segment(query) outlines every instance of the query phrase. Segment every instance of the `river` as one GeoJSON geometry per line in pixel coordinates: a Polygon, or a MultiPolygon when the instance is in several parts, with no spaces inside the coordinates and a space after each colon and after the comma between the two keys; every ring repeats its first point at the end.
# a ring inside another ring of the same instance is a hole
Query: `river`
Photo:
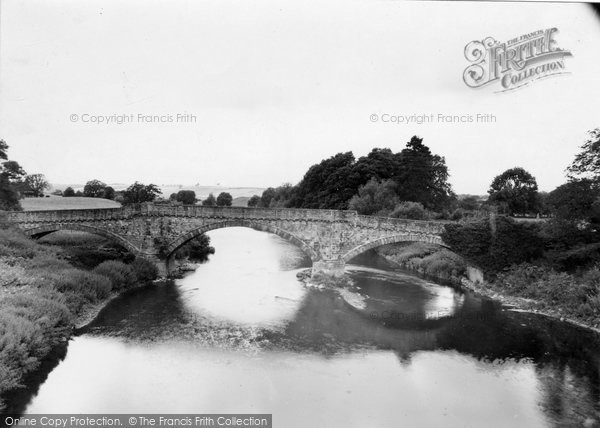
{"type": "Polygon", "coordinates": [[[389,268],[368,256],[359,264],[347,267],[355,286],[339,291],[308,288],[295,277],[298,272],[311,264],[296,247],[274,235],[243,228],[231,228],[209,232],[216,254],[183,279],[133,290],[114,300],[46,364],[19,395],[8,399],[13,411],[28,413],[272,413],[275,427],[361,427],[438,426],[499,427],[593,426],[599,420],[600,346],[596,334],[543,317],[505,310],[493,302],[389,268]]]}

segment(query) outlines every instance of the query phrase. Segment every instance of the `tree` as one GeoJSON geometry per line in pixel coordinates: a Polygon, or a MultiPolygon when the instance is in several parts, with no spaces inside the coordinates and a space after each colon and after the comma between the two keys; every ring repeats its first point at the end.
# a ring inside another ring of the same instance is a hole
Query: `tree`
{"type": "Polygon", "coordinates": [[[558,187],[548,195],[546,202],[556,217],[560,219],[579,222],[582,221],[591,223],[600,222],[600,188],[592,180],[586,179],[569,182],[558,187]]]}
{"type": "Polygon", "coordinates": [[[489,202],[505,205],[511,215],[518,213],[525,214],[533,212],[537,209],[538,195],[538,189],[536,180],[531,174],[521,167],[515,167],[505,171],[501,174],[495,177],[490,186],[489,192],[489,202]]]}
{"type": "Polygon", "coordinates": [[[433,155],[428,147],[423,144],[423,139],[414,135],[398,155],[398,172],[394,179],[398,184],[397,194],[401,200],[419,202],[423,204],[425,208],[440,212],[448,207],[455,197],[451,187],[448,181],[449,175],[444,157],[433,155]]]}
{"type": "Polygon", "coordinates": [[[212,193],[210,193],[206,199],[202,201],[202,206],[204,206],[213,207],[217,205],[216,200],[216,199],[212,193]]]}
{"type": "Polygon", "coordinates": [[[94,179],[87,182],[84,187],[83,191],[83,195],[87,197],[98,198],[103,198],[105,193],[106,184],[98,180],[94,179]]]}
{"type": "Polygon", "coordinates": [[[288,206],[303,208],[347,209],[349,201],[357,192],[360,185],[364,183],[358,173],[354,170],[355,160],[352,152],[337,154],[310,167],[299,184],[295,188],[288,206]]]}
{"type": "MultiPolygon", "coordinates": [[[[21,208],[19,202],[19,193],[15,187],[15,176],[14,178],[16,162],[11,164],[8,160],[8,145],[4,140],[0,140],[0,159],[6,160],[9,162],[0,163],[0,210],[20,210],[21,208]]],[[[21,168],[16,169],[20,172],[21,168]]]]}
{"type": "Polygon", "coordinates": [[[257,195],[254,195],[248,200],[247,205],[249,207],[256,207],[260,205],[261,201],[261,197],[257,195]]]}
{"type": "Polygon", "coordinates": [[[153,184],[145,185],[136,181],[136,182],[127,188],[123,193],[124,203],[128,204],[137,203],[152,202],[158,195],[162,194],[161,190],[157,186],[153,184]]]}
{"type": "Polygon", "coordinates": [[[399,202],[396,192],[396,183],[392,180],[386,180],[381,182],[373,178],[363,186],[359,187],[358,194],[354,196],[350,199],[349,206],[349,210],[356,210],[359,214],[368,215],[376,214],[383,215],[388,215],[399,202]]]}
{"type": "Polygon", "coordinates": [[[44,194],[44,190],[49,189],[49,184],[44,175],[42,174],[32,174],[26,176],[24,181],[25,185],[32,193],[36,197],[42,197],[44,194]]]}
{"type": "Polygon", "coordinates": [[[73,188],[69,186],[63,192],[63,197],[73,197],[75,196],[75,192],[73,188]]]}
{"type": "Polygon", "coordinates": [[[581,152],[577,154],[573,162],[567,169],[567,176],[572,182],[581,179],[589,179],[596,182],[600,182],[600,127],[588,132],[588,138],[581,147],[581,152]]]}
{"type": "Polygon", "coordinates": [[[179,190],[175,196],[175,200],[184,204],[185,205],[194,205],[196,202],[196,195],[194,191],[192,190],[179,190]]]}
{"type": "Polygon", "coordinates": [[[9,147],[7,143],[3,140],[0,139],[0,159],[8,160],[8,156],[7,152],[9,147]]]}
{"type": "Polygon", "coordinates": [[[232,201],[233,199],[231,194],[227,192],[221,192],[218,196],[216,200],[216,204],[219,206],[228,206],[228,207],[232,205],[232,201]]]}
{"type": "Polygon", "coordinates": [[[110,186],[106,186],[104,190],[104,193],[102,197],[105,199],[112,200],[115,198],[115,190],[114,188],[110,186]]]}
{"type": "Polygon", "coordinates": [[[25,170],[20,166],[18,162],[10,160],[12,161],[7,161],[3,163],[3,169],[7,176],[10,182],[13,183],[21,182],[26,174],[25,170]]]}

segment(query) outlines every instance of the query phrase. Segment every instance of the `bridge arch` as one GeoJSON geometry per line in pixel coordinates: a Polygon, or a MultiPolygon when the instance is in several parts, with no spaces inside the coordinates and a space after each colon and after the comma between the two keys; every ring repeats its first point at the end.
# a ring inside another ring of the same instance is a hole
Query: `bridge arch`
{"type": "Polygon", "coordinates": [[[301,249],[313,262],[320,259],[319,254],[304,241],[293,234],[270,224],[252,220],[243,220],[230,220],[217,222],[208,224],[192,230],[180,236],[168,246],[167,253],[167,259],[169,259],[175,251],[188,242],[202,234],[213,230],[231,227],[245,227],[260,231],[272,233],[292,243],[301,249]]]}
{"type": "Polygon", "coordinates": [[[403,233],[395,235],[381,238],[373,240],[357,246],[348,251],[341,257],[345,264],[347,263],[353,258],[369,250],[383,245],[404,242],[420,242],[437,244],[443,247],[448,248],[442,241],[441,237],[434,235],[425,235],[417,234],[403,233]]]}
{"type": "Polygon", "coordinates": [[[31,237],[41,237],[51,233],[63,230],[66,231],[78,231],[85,232],[101,236],[113,241],[120,245],[136,256],[141,255],[142,252],[134,245],[122,237],[116,234],[98,227],[91,226],[73,223],[59,223],[57,224],[49,224],[25,230],[24,232],[31,237]]]}

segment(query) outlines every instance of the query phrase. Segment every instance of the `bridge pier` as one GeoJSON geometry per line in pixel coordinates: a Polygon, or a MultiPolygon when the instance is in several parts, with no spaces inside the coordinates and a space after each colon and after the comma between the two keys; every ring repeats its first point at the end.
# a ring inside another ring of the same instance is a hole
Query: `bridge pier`
{"type": "Polygon", "coordinates": [[[328,276],[330,277],[339,278],[343,276],[345,271],[345,262],[342,260],[321,260],[313,262],[311,276],[312,278],[319,277],[328,276]]]}

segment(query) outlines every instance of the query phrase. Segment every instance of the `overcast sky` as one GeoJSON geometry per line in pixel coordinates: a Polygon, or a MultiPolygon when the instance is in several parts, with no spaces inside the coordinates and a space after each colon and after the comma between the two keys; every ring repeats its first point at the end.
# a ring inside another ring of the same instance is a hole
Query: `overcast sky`
{"type": "Polygon", "coordinates": [[[485,194],[493,177],[509,167],[523,166],[536,176],[541,190],[550,190],[564,182],[564,170],[586,137],[586,131],[600,126],[600,22],[589,7],[581,4],[364,1],[359,2],[205,1],[90,1],[0,0],[0,137],[10,145],[9,154],[29,172],[42,172],[53,183],[82,183],[95,177],[109,183],[142,182],[264,187],[299,181],[309,166],[340,151],[353,151],[357,158],[380,146],[400,151],[413,134],[420,135],[433,152],[445,156],[455,192],[485,194]],[[491,36],[502,41],[551,26],[560,29],[555,38],[558,46],[574,54],[565,60],[569,74],[539,80],[521,89],[497,94],[499,84],[472,90],[462,81],[465,44],[491,36]],[[402,125],[370,121],[370,115],[397,114],[496,115],[497,123],[402,125]],[[139,123],[137,115],[171,115],[175,121],[177,113],[196,115],[196,123],[139,123]],[[125,115],[134,114],[133,123],[97,124],[82,121],[90,115],[125,115]]]}

